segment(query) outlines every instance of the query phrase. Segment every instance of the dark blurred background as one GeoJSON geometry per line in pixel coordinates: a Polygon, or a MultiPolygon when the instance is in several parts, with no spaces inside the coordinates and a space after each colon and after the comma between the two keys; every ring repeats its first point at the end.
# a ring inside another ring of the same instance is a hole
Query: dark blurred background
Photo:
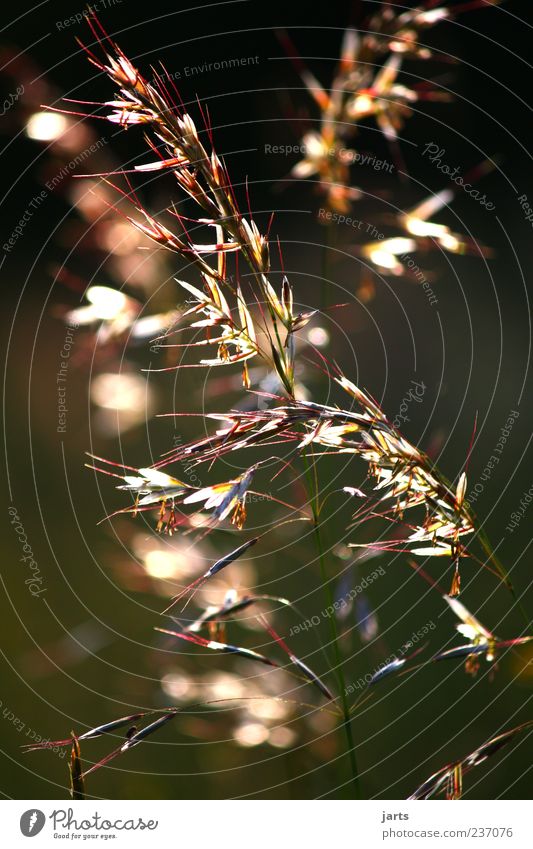
{"type": "MultiPolygon", "coordinates": [[[[1,47],[4,112],[2,122],[3,244],[30,208],[21,236],[2,257],[5,356],[4,409],[7,502],[15,508],[42,576],[43,594],[31,596],[20,546],[5,510],[1,716],[2,793],[13,798],[67,798],[67,761],[51,751],[22,756],[20,746],[38,736],[55,739],[145,707],[286,690],[290,685],[281,673],[265,680],[255,666],[192,650],[178,654],[152,631],[177,579],[191,579],[230,543],[222,534],[199,542],[154,538],[152,520],[123,518],[97,525],[104,515],[124,505],[122,494],[84,468],[85,450],[140,467],[205,426],[194,420],[153,419],[153,413],[177,410],[226,410],[240,399],[239,380],[219,371],[206,388],[197,371],[148,376],[140,369],[165,365],[144,343],[125,347],[120,338],[98,343],[85,327],[74,332],[68,370],[66,432],[58,432],[57,374],[66,337],[64,314],[81,306],[86,285],[122,286],[150,315],[172,309],[178,296],[173,276],[197,282],[193,271],[140,245],[72,173],[88,174],[134,164],[143,151],[140,131],[121,132],[105,122],[38,124],[38,107],[64,96],[92,102],[112,98],[111,85],[89,65],[74,39],[93,40],[85,23],[64,23],[84,8],[73,3],[45,2],[3,27],[1,47]],[[97,148],[74,170],[68,164],[91,144],[97,148]],[[64,175],[51,192],[45,184],[59,173],[64,175]]],[[[507,2],[503,7],[473,11],[428,31],[426,42],[460,61],[407,63],[407,72],[436,80],[456,94],[453,103],[422,104],[400,135],[407,176],[357,168],[353,180],[364,192],[353,214],[387,233],[391,211],[408,209],[450,183],[420,152],[429,141],[446,150],[442,159],[465,174],[489,157],[498,165],[476,184],[497,206],[491,213],[461,192],[436,219],[492,249],[490,258],[434,253],[416,256],[439,299],[435,310],[412,279],[373,276],[370,289],[348,227],[336,233],[337,258],[327,268],[330,304],[349,303],[320,316],[308,340],[378,398],[393,417],[414,379],[426,385],[422,404],[411,404],[404,434],[430,451],[451,479],[463,468],[477,414],[477,435],[469,466],[470,489],[478,482],[512,410],[519,412],[501,457],[474,505],[528,610],[532,610],[528,511],[512,534],[506,528],[531,484],[530,325],[530,227],[518,198],[525,194],[533,205],[530,177],[527,45],[526,4],[507,2]]],[[[97,5],[102,22],[145,73],[161,59],[195,116],[197,99],[209,109],[218,151],[224,154],[244,209],[246,177],[254,216],[264,229],[273,210],[272,245],[279,236],[286,270],[303,304],[321,305],[325,229],[315,217],[322,202],[311,181],[297,183],[287,178],[298,157],[268,154],[264,145],[294,145],[318,116],[275,31],[284,27],[319,80],[329,84],[345,25],[361,21],[375,3],[329,4],[231,2],[184,9],[160,1],[143,8],[125,0],[97,5]],[[233,58],[248,59],[241,67],[201,68],[233,58]]],[[[89,793],[110,798],[304,798],[335,795],[346,776],[339,736],[326,713],[314,712],[302,720],[292,708],[258,706],[189,714],[90,780],[89,793]]],[[[366,795],[402,799],[441,765],[466,754],[500,731],[531,717],[531,653],[527,646],[503,657],[492,675],[486,663],[474,679],[459,664],[439,664],[384,685],[353,722],[366,795]]],[[[454,619],[438,595],[398,557],[355,563],[345,544],[351,506],[335,498],[327,532],[334,591],[340,595],[381,564],[386,572],[363,596],[377,633],[365,643],[360,610],[352,609],[344,646],[346,680],[356,682],[431,622],[431,651],[452,639],[454,619]]],[[[309,618],[325,607],[310,537],[292,524],[220,584],[219,595],[230,583],[293,599],[309,618]]],[[[529,797],[531,749],[526,738],[472,773],[466,784],[466,798],[529,797]]],[[[503,639],[518,636],[525,628],[510,596],[492,574],[466,564],[462,602],[503,639]]],[[[293,650],[326,676],[327,664],[311,631],[292,636],[293,650]]],[[[171,180],[139,182],[144,202],[157,211],[176,193],[171,180]]],[[[307,364],[299,377],[313,399],[326,400],[333,391],[319,370],[307,364]]],[[[353,142],[357,149],[391,159],[384,138],[369,124],[353,142]]],[[[344,462],[322,464],[324,478],[339,472],[339,485],[361,485],[364,469],[344,462]]],[[[249,529],[284,516],[259,502],[250,506],[249,529]]],[[[264,639],[249,620],[233,632],[244,644],[260,646],[264,639]]],[[[276,626],[286,637],[298,618],[281,610],[276,626]]],[[[96,741],[82,751],[91,760],[103,755],[111,743],[96,741]]],[[[289,484],[280,497],[301,501],[302,493],[289,484]]],[[[448,580],[434,563],[426,568],[447,588],[448,580]]],[[[305,688],[302,700],[316,701],[305,688]]]]}

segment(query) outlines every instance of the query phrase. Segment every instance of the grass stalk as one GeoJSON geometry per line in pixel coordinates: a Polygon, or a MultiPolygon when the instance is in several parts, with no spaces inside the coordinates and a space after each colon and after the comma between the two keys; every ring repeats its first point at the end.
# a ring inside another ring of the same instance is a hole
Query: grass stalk
{"type": "MultiPolygon", "coordinates": [[[[351,775],[351,785],[354,799],[362,799],[359,775],[355,751],[353,732],[351,723],[352,719],[347,697],[342,655],[339,643],[339,637],[335,615],[328,617],[330,629],[331,643],[333,648],[334,666],[340,697],[340,704],[342,712],[342,726],[345,736],[351,775]]],[[[333,608],[334,600],[330,581],[327,572],[320,522],[319,492],[316,465],[313,461],[313,473],[311,470],[306,452],[303,453],[308,485],[309,498],[313,519],[313,529],[316,547],[319,559],[322,585],[327,608],[333,608]]]]}
{"type": "Polygon", "coordinates": [[[501,562],[489,540],[488,536],[484,530],[478,530],[478,540],[488,560],[495,568],[502,581],[510,593],[527,627],[531,626],[531,620],[518,596],[509,574],[501,562]]]}

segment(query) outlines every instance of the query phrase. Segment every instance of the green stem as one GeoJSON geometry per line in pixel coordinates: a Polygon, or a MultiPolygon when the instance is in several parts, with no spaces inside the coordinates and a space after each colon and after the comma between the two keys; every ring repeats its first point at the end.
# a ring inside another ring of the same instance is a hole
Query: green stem
{"type": "Polygon", "coordinates": [[[321,299],[321,311],[326,311],[329,305],[329,289],[330,255],[333,244],[333,234],[331,225],[326,225],[325,239],[325,243],[323,248],[322,263],[321,299]]]}
{"type": "MultiPolygon", "coordinates": [[[[334,657],[334,664],[340,695],[342,714],[342,725],[346,739],[354,798],[362,799],[351,722],[350,708],[348,703],[342,658],[339,643],[339,638],[336,620],[334,615],[328,617],[330,625],[331,639],[334,657]]],[[[309,489],[311,493],[310,502],[313,518],[313,527],[316,545],[319,557],[322,583],[328,608],[333,609],[334,600],[330,582],[327,572],[319,518],[319,498],[318,481],[316,475],[316,466],[314,465],[315,476],[311,475],[307,455],[303,452],[309,489]]]]}
{"type": "Polygon", "coordinates": [[[488,561],[492,563],[496,569],[502,581],[511,594],[528,628],[531,623],[530,619],[522,603],[518,597],[513,584],[507,571],[496,554],[485,531],[478,529],[478,540],[483,550],[487,557],[488,561]]]}

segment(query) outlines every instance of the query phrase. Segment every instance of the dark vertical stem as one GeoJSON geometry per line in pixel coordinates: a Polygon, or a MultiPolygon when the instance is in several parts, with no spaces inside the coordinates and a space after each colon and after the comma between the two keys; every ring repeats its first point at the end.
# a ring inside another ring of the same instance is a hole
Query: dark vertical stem
{"type": "Polygon", "coordinates": [[[330,260],[331,250],[334,244],[333,229],[331,224],[325,226],[325,242],[323,247],[322,262],[321,298],[320,307],[322,312],[328,309],[329,303],[330,266],[330,260]]]}
{"type": "MultiPolygon", "coordinates": [[[[339,643],[339,637],[335,615],[328,616],[330,628],[334,659],[334,667],[338,684],[342,713],[342,727],[346,738],[347,750],[350,766],[353,798],[362,799],[351,721],[350,708],[348,703],[342,658],[339,643]]],[[[318,480],[316,474],[316,466],[313,462],[313,474],[309,466],[308,458],[304,452],[304,458],[309,489],[311,494],[310,502],[313,518],[313,527],[317,551],[319,556],[322,584],[328,608],[333,609],[334,600],[330,582],[327,573],[324,550],[320,526],[319,493],[318,480]]]]}
{"type": "MultiPolygon", "coordinates": [[[[337,625],[335,615],[330,615],[329,619],[336,671],[340,693],[343,718],[342,724],[346,739],[352,779],[354,798],[361,799],[361,793],[350,714],[346,691],[346,687],[338,638],[337,625]]],[[[314,531],[320,563],[321,575],[328,606],[332,609],[334,602],[333,595],[327,573],[318,518],[314,516],[314,531]]]]}

